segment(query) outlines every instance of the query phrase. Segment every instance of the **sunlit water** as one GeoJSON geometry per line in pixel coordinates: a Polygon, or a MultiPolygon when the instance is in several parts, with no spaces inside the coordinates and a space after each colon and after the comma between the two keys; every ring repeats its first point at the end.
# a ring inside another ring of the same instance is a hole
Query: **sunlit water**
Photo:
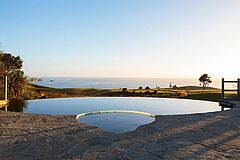
{"type": "MultiPolygon", "coordinates": [[[[97,111],[102,110],[123,110],[140,111],[158,115],[169,115],[182,114],[199,113],[206,112],[219,111],[222,109],[218,105],[218,103],[212,102],[201,101],[193,100],[173,99],[163,98],[132,98],[126,97],[122,98],[118,97],[99,97],[95,98],[67,98],[55,99],[33,100],[26,101],[25,106],[17,110],[24,112],[38,114],[72,115],[76,115],[80,113],[97,111]]],[[[155,119],[147,116],[131,114],[116,113],[104,114],[92,115],[79,118],[81,122],[86,123],[93,126],[96,126],[104,130],[112,132],[126,132],[135,130],[138,126],[150,123],[154,121],[155,119]]]]}

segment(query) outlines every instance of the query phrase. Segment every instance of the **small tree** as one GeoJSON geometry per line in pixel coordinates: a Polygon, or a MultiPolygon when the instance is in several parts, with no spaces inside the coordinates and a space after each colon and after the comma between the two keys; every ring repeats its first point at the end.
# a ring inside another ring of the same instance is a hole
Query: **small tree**
{"type": "Polygon", "coordinates": [[[200,81],[200,85],[204,86],[203,87],[204,90],[208,84],[209,85],[211,82],[212,84],[211,77],[207,76],[209,75],[205,73],[204,74],[200,76],[199,81],[200,81]]]}
{"type": "Polygon", "coordinates": [[[172,88],[172,83],[170,81],[169,88],[172,88]]]}

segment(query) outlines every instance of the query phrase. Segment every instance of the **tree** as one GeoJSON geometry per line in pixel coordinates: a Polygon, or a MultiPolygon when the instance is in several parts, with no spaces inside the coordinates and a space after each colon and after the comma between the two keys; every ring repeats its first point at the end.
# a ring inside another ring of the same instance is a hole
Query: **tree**
{"type": "Polygon", "coordinates": [[[14,56],[9,53],[4,53],[2,50],[0,53],[0,73],[3,74],[7,74],[7,75],[11,73],[16,70],[21,70],[22,66],[23,66],[23,62],[21,58],[19,57],[21,56],[14,56]]]}
{"type": "Polygon", "coordinates": [[[204,74],[200,76],[199,81],[200,81],[200,85],[204,86],[203,87],[204,90],[208,84],[209,85],[211,82],[212,84],[211,77],[207,76],[209,75],[205,73],[204,74]]]}
{"type": "Polygon", "coordinates": [[[0,51],[0,74],[3,75],[1,82],[4,82],[4,99],[7,100],[8,98],[8,92],[7,94],[8,88],[8,75],[10,75],[17,71],[20,71],[22,67],[23,63],[22,58],[21,60],[20,56],[14,56],[9,53],[5,53],[2,51],[0,51]]]}
{"type": "Polygon", "coordinates": [[[27,76],[25,76],[23,71],[19,70],[15,70],[17,71],[13,71],[10,75],[9,73],[8,79],[8,83],[9,97],[12,101],[12,99],[19,100],[25,100],[23,99],[28,98],[28,80],[27,76]]]}
{"type": "Polygon", "coordinates": [[[172,88],[172,83],[170,81],[169,88],[172,88]]]}

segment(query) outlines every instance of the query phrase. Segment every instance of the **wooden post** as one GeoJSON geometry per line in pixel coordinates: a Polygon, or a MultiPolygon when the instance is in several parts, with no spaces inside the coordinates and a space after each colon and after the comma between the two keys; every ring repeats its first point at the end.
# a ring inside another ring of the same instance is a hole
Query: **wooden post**
{"type": "Polygon", "coordinates": [[[224,98],[224,78],[222,78],[222,92],[221,99],[223,102],[224,98]]]}
{"type": "Polygon", "coordinates": [[[238,78],[237,83],[237,93],[238,95],[237,96],[239,101],[240,99],[240,78],[238,78]]]}
{"type": "Polygon", "coordinates": [[[8,100],[8,80],[7,75],[5,75],[4,88],[4,100],[8,100]]]}

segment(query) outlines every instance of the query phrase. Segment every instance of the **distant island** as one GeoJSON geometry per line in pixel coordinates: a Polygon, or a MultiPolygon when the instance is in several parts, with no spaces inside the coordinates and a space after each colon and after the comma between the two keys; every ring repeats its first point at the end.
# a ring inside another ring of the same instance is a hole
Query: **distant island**
{"type": "Polygon", "coordinates": [[[29,82],[34,83],[43,81],[43,79],[34,77],[32,77],[28,79],[29,82]]]}

